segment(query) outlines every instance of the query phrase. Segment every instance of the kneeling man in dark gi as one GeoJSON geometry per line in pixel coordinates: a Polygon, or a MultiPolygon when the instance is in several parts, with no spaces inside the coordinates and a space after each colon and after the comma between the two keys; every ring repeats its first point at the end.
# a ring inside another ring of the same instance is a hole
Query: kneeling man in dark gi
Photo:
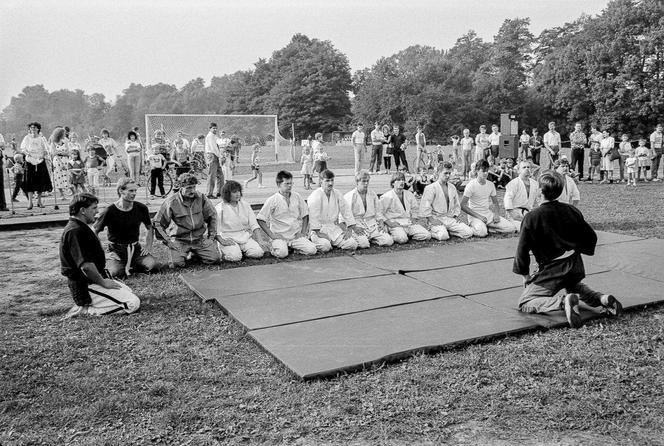
{"type": "Polygon", "coordinates": [[[106,263],[104,251],[99,240],[93,231],[88,225],[94,222],[97,211],[98,200],[94,195],[87,193],[74,195],[69,206],[70,219],[63,232],[60,243],[61,273],[68,278],[68,284],[75,304],[66,315],[66,318],[87,315],[104,315],[116,313],[132,313],[138,310],[140,306],[140,300],[129,287],[108,277],[106,270],[106,263]]]}
{"type": "Polygon", "coordinates": [[[602,307],[609,315],[616,316],[622,312],[622,305],[613,295],[600,293],[591,289],[581,282],[585,276],[585,272],[581,254],[594,255],[597,239],[596,233],[585,220],[581,212],[573,206],[557,201],[563,189],[565,179],[558,173],[550,170],[542,173],[539,178],[539,187],[543,197],[542,205],[527,213],[522,221],[520,237],[512,271],[523,276],[525,288],[519,300],[519,311],[530,313],[543,313],[558,310],[564,310],[570,326],[576,328],[580,327],[579,301],[590,307],[602,307]],[[529,269],[531,251],[538,264],[538,268],[531,276],[529,269]],[[556,295],[561,289],[566,289],[567,294],[556,295]]]}

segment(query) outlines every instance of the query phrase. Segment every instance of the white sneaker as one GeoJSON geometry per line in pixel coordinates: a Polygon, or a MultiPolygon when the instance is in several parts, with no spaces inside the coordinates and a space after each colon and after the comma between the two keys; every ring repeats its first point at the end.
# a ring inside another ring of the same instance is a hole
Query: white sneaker
{"type": "Polygon", "coordinates": [[[244,189],[247,189],[249,181],[247,180],[245,180],[243,184],[244,184],[244,189]]]}

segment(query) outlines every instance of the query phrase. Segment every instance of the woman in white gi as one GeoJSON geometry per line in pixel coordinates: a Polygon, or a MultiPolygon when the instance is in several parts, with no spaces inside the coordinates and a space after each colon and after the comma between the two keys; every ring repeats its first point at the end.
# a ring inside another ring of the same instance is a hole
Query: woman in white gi
{"type": "Polygon", "coordinates": [[[540,193],[538,182],[531,178],[531,166],[529,161],[520,161],[518,166],[519,172],[518,177],[512,180],[506,185],[506,189],[504,197],[504,206],[506,213],[506,218],[513,223],[520,230],[521,223],[526,213],[532,210],[535,206],[540,193]]]}
{"type": "Polygon", "coordinates": [[[420,215],[427,219],[432,237],[437,240],[446,240],[453,236],[464,238],[470,238],[473,234],[473,229],[458,219],[461,212],[460,201],[456,187],[449,180],[453,170],[453,165],[448,161],[438,164],[437,169],[438,177],[437,181],[425,187],[420,204],[420,215]]]}
{"type": "Polygon", "coordinates": [[[415,240],[429,240],[432,234],[423,226],[416,221],[419,215],[419,206],[413,193],[404,189],[405,183],[405,176],[402,172],[398,172],[392,175],[390,183],[392,189],[381,196],[380,201],[385,218],[385,225],[389,228],[389,232],[395,243],[402,244],[407,243],[409,236],[415,240]]]}
{"type": "Polygon", "coordinates": [[[369,190],[370,174],[368,170],[362,170],[355,176],[356,188],[344,195],[344,198],[354,217],[355,225],[353,228],[354,236],[358,243],[358,248],[369,248],[372,241],[379,246],[391,246],[394,242],[392,236],[385,231],[384,223],[385,219],[380,202],[375,192],[369,190]]]}
{"type": "Polygon", "coordinates": [[[216,238],[219,243],[223,260],[235,262],[242,260],[243,252],[247,258],[261,258],[264,252],[256,240],[260,228],[256,220],[255,214],[248,203],[242,199],[242,186],[237,181],[229,180],[224,185],[221,190],[222,201],[215,207],[217,214],[217,234],[216,238]]]}
{"type": "Polygon", "coordinates": [[[331,246],[346,250],[355,250],[358,246],[357,240],[353,236],[352,228],[355,224],[354,218],[340,191],[334,189],[334,173],[327,169],[320,172],[320,187],[311,193],[308,199],[310,228],[312,233],[311,240],[316,245],[325,244],[326,240],[331,246]],[[343,223],[338,217],[343,213],[343,223]]]}

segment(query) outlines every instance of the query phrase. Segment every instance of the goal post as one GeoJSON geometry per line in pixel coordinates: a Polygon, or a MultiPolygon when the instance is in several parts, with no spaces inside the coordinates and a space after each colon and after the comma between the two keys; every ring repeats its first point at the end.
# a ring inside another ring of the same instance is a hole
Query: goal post
{"type": "MultiPolygon", "coordinates": [[[[242,146],[249,147],[256,143],[266,147],[273,148],[274,157],[272,162],[279,163],[294,163],[292,141],[281,136],[279,129],[277,115],[229,115],[207,114],[145,114],[146,138],[146,147],[150,147],[156,130],[164,130],[167,139],[171,141],[177,137],[177,132],[181,131],[190,141],[200,135],[206,135],[209,130],[209,125],[212,121],[217,124],[219,131],[224,131],[226,138],[237,137],[242,146]]],[[[269,160],[267,151],[264,151],[263,159],[269,160]]]]}

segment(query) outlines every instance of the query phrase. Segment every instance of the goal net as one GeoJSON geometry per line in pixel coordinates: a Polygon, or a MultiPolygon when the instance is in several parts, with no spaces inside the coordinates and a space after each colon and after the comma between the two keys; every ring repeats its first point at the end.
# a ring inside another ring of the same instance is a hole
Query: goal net
{"type": "MultiPolygon", "coordinates": [[[[212,121],[217,124],[219,132],[224,131],[226,138],[237,139],[242,146],[250,146],[256,143],[266,147],[274,148],[274,162],[281,163],[294,163],[292,142],[288,139],[283,138],[280,134],[276,115],[214,115],[210,114],[202,115],[178,114],[145,114],[146,132],[146,146],[150,147],[155,131],[164,130],[167,139],[173,141],[177,136],[177,132],[181,131],[190,142],[199,135],[206,135],[209,130],[209,125],[212,121]]],[[[264,151],[264,158],[269,159],[267,155],[268,151],[264,151]]]]}

